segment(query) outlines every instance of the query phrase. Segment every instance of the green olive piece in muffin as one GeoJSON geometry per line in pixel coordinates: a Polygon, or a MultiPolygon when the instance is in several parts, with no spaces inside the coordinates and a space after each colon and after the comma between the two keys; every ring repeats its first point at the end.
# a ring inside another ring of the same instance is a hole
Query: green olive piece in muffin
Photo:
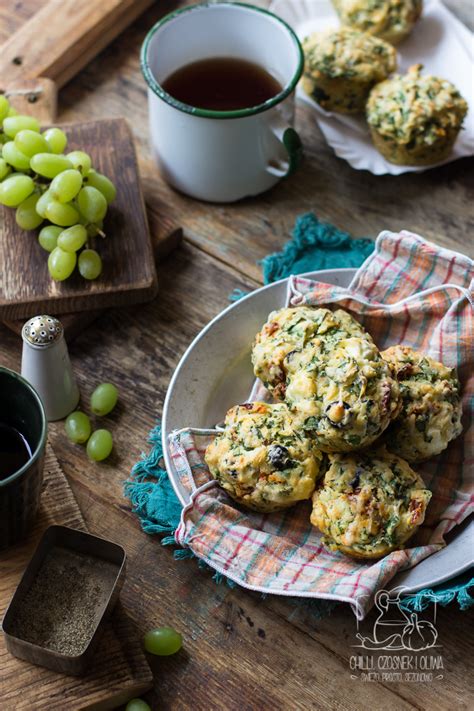
{"type": "Polygon", "coordinates": [[[302,83],[303,88],[324,110],[346,113],[356,113],[363,112],[370,89],[377,83],[387,78],[396,68],[396,52],[392,46],[380,39],[348,27],[313,34],[304,40],[305,67],[302,83]]]}
{"type": "Polygon", "coordinates": [[[226,416],[224,429],[206,449],[205,459],[211,474],[235,501],[252,510],[263,512],[271,512],[290,507],[300,500],[310,499],[319,473],[322,456],[311,439],[298,426],[286,405],[256,402],[237,406],[230,409],[226,416]]]}
{"type": "Polygon", "coordinates": [[[285,308],[271,312],[265,324],[256,336],[252,351],[252,361],[255,374],[273,394],[278,399],[283,400],[285,396],[286,382],[286,360],[291,358],[293,353],[302,350],[307,343],[316,336],[324,340],[330,348],[336,341],[353,335],[371,339],[362,326],[348,313],[341,309],[332,312],[328,309],[300,306],[293,308],[285,308]]]}
{"type": "Polygon", "coordinates": [[[387,448],[411,462],[419,462],[439,454],[448,446],[449,442],[458,436],[462,431],[461,419],[462,411],[459,382],[455,370],[447,367],[441,363],[408,347],[394,346],[384,351],[381,355],[389,364],[395,377],[399,382],[402,408],[387,432],[387,448]]]}
{"type": "Polygon", "coordinates": [[[295,353],[290,360],[286,359],[286,401],[292,412],[301,419],[301,426],[310,436],[314,437],[318,448],[325,452],[348,452],[368,446],[384,432],[399,408],[399,387],[391,372],[389,365],[382,358],[371,338],[349,337],[328,344],[322,339],[314,339],[300,352],[295,353]]]}
{"type": "Polygon", "coordinates": [[[461,127],[468,108],[467,103],[453,84],[446,80],[431,76],[421,74],[422,65],[413,65],[406,75],[398,75],[380,83],[372,89],[367,104],[367,118],[373,142],[378,151],[390,162],[395,164],[419,166],[435,164],[448,158],[461,127]]]}
{"type": "Polygon", "coordinates": [[[379,37],[393,45],[397,44],[410,34],[422,11],[422,0],[331,0],[343,24],[379,37]]]}
{"type": "Polygon", "coordinates": [[[330,550],[337,550],[356,558],[365,559],[379,558],[394,550],[400,549],[423,522],[426,509],[431,497],[431,492],[425,488],[423,480],[402,458],[388,452],[383,447],[372,452],[368,450],[350,454],[328,454],[329,464],[320,488],[314,492],[311,521],[324,535],[323,542],[330,550]]]}

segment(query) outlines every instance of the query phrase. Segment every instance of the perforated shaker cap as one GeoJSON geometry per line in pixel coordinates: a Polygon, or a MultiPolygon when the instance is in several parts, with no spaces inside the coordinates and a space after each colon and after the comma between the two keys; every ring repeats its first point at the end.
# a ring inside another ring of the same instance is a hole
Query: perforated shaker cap
{"type": "Polygon", "coordinates": [[[31,345],[40,348],[49,347],[59,340],[63,335],[64,330],[60,321],[53,317],[46,315],[39,315],[32,318],[23,325],[22,332],[22,339],[31,345]]]}

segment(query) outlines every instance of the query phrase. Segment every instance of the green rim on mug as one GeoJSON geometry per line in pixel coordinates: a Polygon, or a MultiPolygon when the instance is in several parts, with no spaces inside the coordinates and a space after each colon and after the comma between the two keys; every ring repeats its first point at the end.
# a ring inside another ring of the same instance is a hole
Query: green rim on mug
{"type": "Polygon", "coordinates": [[[186,113],[205,118],[229,119],[250,116],[265,111],[283,101],[295,88],[303,72],[304,66],[304,54],[300,41],[290,26],[283,20],[273,13],[263,8],[240,2],[234,2],[228,1],[218,2],[210,1],[188,6],[175,11],[165,16],[153,26],[146,36],[141,49],[141,67],[143,75],[148,85],[153,92],[171,106],[186,113]],[[268,15],[285,27],[293,40],[299,54],[298,65],[294,75],[290,82],[275,96],[261,104],[249,108],[230,111],[221,111],[198,108],[177,100],[165,91],[155,78],[150,68],[147,57],[149,45],[156,31],[169,21],[184,13],[199,10],[205,7],[214,7],[217,6],[237,6],[268,15]]]}
{"type": "Polygon", "coordinates": [[[0,366],[0,373],[5,373],[21,382],[21,384],[27,388],[33,396],[37,403],[41,416],[41,430],[39,442],[36,448],[27,462],[18,470],[5,479],[0,479],[0,489],[4,486],[8,485],[13,481],[21,476],[39,457],[46,443],[47,429],[47,420],[43,404],[39,395],[30,383],[18,373],[9,369],[0,366]]]}

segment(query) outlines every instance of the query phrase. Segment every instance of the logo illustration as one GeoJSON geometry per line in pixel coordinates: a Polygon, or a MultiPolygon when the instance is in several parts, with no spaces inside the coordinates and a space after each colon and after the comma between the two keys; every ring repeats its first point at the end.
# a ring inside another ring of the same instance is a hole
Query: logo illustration
{"type": "MultiPolygon", "coordinates": [[[[437,646],[438,633],[432,622],[419,618],[419,612],[405,612],[400,605],[400,595],[404,590],[399,590],[393,598],[387,591],[381,590],[376,593],[375,600],[375,605],[379,611],[379,615],[375,621],[371,635],[363,636],[359,633],[355,634],[360,643],[352,646],[367,650],[376,651],[380,650],[395,651],[406,650],[416,652],[430,649],[437,646]]],[[[434,614],[436,620],[436,602],[435,604],[434,614]]]]}

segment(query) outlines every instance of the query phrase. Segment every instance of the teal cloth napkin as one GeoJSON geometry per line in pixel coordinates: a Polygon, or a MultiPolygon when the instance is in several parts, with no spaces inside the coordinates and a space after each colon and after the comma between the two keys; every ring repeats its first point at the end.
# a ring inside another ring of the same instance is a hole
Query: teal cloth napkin
{"type": "MultiPolygon", "coordinates": [[[[268,255],[261,262],[265,283],[270,283],[288,276],[323,269],[360,266],[373,250],[373,241],[366,238],[355,239],[331,224],[320,222],[312,212],[297,217],[291,240],[284,246],[281,252],[268,255]]],[[[145,533],[162,535],[162,545],[175,544],[174,533],[180,522],[181,506],[174,492],[164,467],[160,423],[151,432],[148,440],[151,446],[150,453],[142,455],[142,459],[133,467],[130,479],[125,483],[124,492],[131,503],[133,510],[138,516],[145,533]]],[[[402,598],[402,605],[408,610],[421,611],[434,602],[445,606],[456,599],[462,611],[474,605],[474,577],[468,573],[433,589],[426,589],[402,598]]],[[[318,618],[330,613],[337,603],[321,600],[304,600],[295,598],[294,605],[304,605],[318,618]]],[[[173,553],[177,559],[193,557],[191,550],[178,549],[173,553]]],[[[233,302],[245,295],[244,291],[237,290],[229,297],[233,302]]],[[[223,582],[223,575],[215,572],[213,576],[216,582],[223,582]]],[[[200,560],[200,567],[209,567],[200,560]]],[[[225,579],[230,586],[235,584],[225,579]]]]}

